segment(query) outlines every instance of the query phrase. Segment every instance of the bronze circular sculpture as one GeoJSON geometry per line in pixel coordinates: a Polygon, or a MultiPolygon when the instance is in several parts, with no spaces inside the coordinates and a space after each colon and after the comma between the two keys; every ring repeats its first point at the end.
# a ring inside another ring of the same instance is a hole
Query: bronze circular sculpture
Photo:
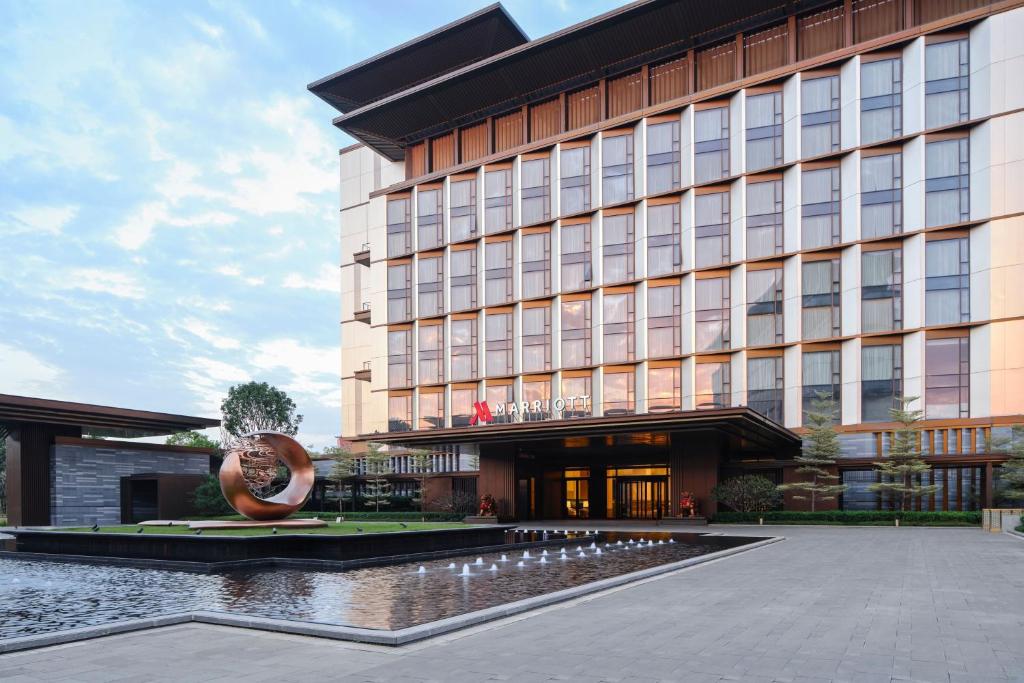
{"type": "Polygon", "coordinates": [[[250,520],[277,520],[286,518],[300,508],[305,502],[313,486],[315,473],[312,462],[304,448],[290,436],[278,432],[262,431],[242,436],[228,449],[219,473],[219,478],[223,495],[232,508],[250,520]],[[278,493],[266,499],[258,497],[252,492],[251,487],[261,488],[272,483],[279,459],[290,470],[290,479],[286,487],[278,493]]]}

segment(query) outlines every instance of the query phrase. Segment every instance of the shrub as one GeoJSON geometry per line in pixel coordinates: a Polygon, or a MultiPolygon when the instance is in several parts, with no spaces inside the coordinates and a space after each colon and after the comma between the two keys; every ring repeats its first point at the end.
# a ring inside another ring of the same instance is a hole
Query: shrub
{"type": "Polygon", "coordinates": [[[762,517],[765,523],[786,524],[883,525],[892,526],[898,517],[901,525],[910,526],[981,526],[981,512],[948,512],[850,511],[835,510],[814,512],[796,511],[770,511],[761,513],[725,512],[717,514],[714,520],[718,523],[756,524],[762,517]]]}
{"type": "Polygon", "coordinates": [[[781,495],[775,484],[765,477],[758,475],[744,475],[729,479],[714,487],[711,494],[718,501],[738,512],[747,513],[757,512],[770,510],[779,504],[781,495]]]}
{"type": "Polygon", "coordinates": [[[205,479],[192,493],[191,498],[194,508],[199,515],[228,515],[233,513],[234,511],[223,496],[218,476],[210,474],[205,479]]]}

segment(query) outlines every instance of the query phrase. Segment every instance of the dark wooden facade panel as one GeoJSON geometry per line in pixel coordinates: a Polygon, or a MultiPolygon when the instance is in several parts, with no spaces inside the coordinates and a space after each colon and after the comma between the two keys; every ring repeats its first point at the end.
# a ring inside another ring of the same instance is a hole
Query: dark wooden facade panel
{"type": "Polygon", "coordinates": [[[421,142],[409,147],[406,151],[406,163],[407,177],[414,177],[428,173],[427,162],[427,151],[425,142],[421,142]]]}
{"type": "Polygon", "coordinates": [[[702,90],[725,84],[736,79],[736,42],[731,40],[696,52],[697,89],[702,90]]]}
{"type": "Polygon", "coordinates": [[[454,132],[434,138],[431,142],[431,166],[432,170],[439,170],[453,166],[456,162],[455,157],[455,137],[454,132]]]}
{"type": "Polygon", "coordinates": [[[521,109],[505,115],[494,118],[494,152],[499,152],[514,148],[524,144],[524,132],[521,109]]]}
{"type": "Polygon", "coordinates": [[[642,92],[643,84],[641,71],[637,71],[613,79],[609,79],[607,83],[607,107],[608,117],[611,118],[637,111],[642,108],[642,92]]]}
{"type": "Polygon", "coordinates": [[[916,23],[920,24],[948,17],[960,13],[987,6],[993,3],[993,0],[915,0],[914,17],[916,23]]]}
{"type": "Polygon", "coordinates": [[[567,130],[573,130],[597,123],[601,118],[600,87],[596,85],[567,94],[567,130]]]}
{"type": "Polygon", "coordinates": [[[463,163],[475,160],[483,157],[488,154],[487,134],[487,124],[484,122],[479,124],[467,127],[460,130],[460,161],[463,163]]]}
{"type": "Polygon", "coordinates": [[[492,445],[482,449],[480,455],[480,463],[478,485],[478,492],[480,496],[489,495],[493,496],[496,502],[498,516],[504,518],[514,518],[517,514],[515,507],[517,483],[515,461],[515,448],[510,446],[492,445]]]}
{"type": "Polygon", "coordinates": [[[782,24],[744,36],[744,74],[748,76],[760,73],[784,66],[788,63],[789,45],[790,36],[787,24],[782,24]]]}
{"type": "Polygon", "coordinates": [[[852,4],[854,28],[854,42],[862,42],[903,30],[904,26],[904,0],[854,0],[852,4]]]}
{"type": "Polygon", "coordinates": [[[561,132],[560,117],[560,103],[558,98],[533,105],[529,107],[529,120],[530,140],[534,141],[557,135],[561,132]]]}
{"type": "Polygon", "coordinates": [[[651,105],[656,105],[685,96],[689,94],[688,64],[685,56],[665,62],[651,66],[649,72],[649,96],[651,105]]]}
{"type": "Polygon", "coordinates": [[[797,34],[798,58],[804,60],[842,48],[844,44],[844,6],[840,4],[814,13],[799,17],[797,22],[798,26],[797,34]]]}

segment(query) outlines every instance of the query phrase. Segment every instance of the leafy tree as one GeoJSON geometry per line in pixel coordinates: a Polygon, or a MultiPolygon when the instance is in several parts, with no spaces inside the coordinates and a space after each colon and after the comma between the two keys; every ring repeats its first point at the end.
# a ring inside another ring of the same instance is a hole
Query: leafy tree
{"type": "Polygon", "coordinates": [[[304,416],[296,414],[296,405],[284,392],[264,382],[250,382],[230,387],[228,395],[221,404],[222,418],[222,428],[230,437],[235,438],[256,431],[277,431],[294,437],[304,416]]]}
{"type": "Polygon", "coordinates": [[[420,449],[414,449],[409,452],[409,458],[410,468],[417,482],[417,490],[414,496],[414,503],[418,506],[421,513],[424,512],[426,487],[429,479],[433,473],[434,465],[433,452],[428,450],[420,449]]]}
{"type": "Polygon", "coordinates": [[[201,484],[196,488],[191,497],[193,505],[198,514],[216,516],[232,514],[235,512],[224,497],[220,485],[219,478],[212,474],[207,476],[201,484]]]}
{"type": "Polygon", "coordinates": [[[368,453],[363,457],[366,477],[364,495],[366,505],[379,512],[381,507],[389,506],[392,486],[387,477],[392,471],[389,454],[383,450],[379,444],[371,443],[368,447],[368,453]]]}
{"type": "Polygon", "coordinates": [[[201,448],[220,449],[220,445],[219,441],[212,439],[201,432],[195,431],[185,431],[173,434],[167,437],[165,444],[170,445],[201,448]]]}
{"type": "Polygon", "coordinates": [[[848,487],[837,483],[840,476],[832,474],[828,468],[835,466],[841,453],[839,440],[834,427],[834,420],[837,408],[834,400],[827,393],[819,392],[805,418],[808,432],[805,444],[795,462],[799,465],[795,471],[806,478],[802,481],[778,486],[780,491],[800,491],[805,495],[793,495],[794,500],[810,500],[810,510],[814,513],[818,501],[834,500],[836,496],[848,487]]]}
{"type": "Polygon", "coordinates": [[[920,483],[921,475],[931,470],[931,466],[923,460],[920,447],[920,432],[919,423],[922,418],[922,411],[908,407],[918,399],[914,397],[905,397],[900,400],[900,405],[890,411],[893,420],[900,425],[893,433],[888,455],[884,460],[874,463],[876,469],[881,475],[881,481],[870,486],[869,490],[887,492],[899,501],[899,510],[906,511],[911,510],[913,501],[922,497],[932,494],[940,488],[936,485],[924,485],[920,483]]]}
{"type": "Polygon", "coordinates": [[[1012,437],[1009,445],[1008,460],[1002,465],[999,472],[1001,485],[1000,495],[1003,499],[1014,502],[1024,500],[1024,425],[1013,425],[1012,430],[1012,437]]]}
{"type": "Polygon", "coordinates": [[[774,509],[778,506],[781,496],[776,485],[768,479],[760,475],[744,475],[726,480],[713,488],[711,493],[714,499],[739,512],[763,512],[774,509]]]}

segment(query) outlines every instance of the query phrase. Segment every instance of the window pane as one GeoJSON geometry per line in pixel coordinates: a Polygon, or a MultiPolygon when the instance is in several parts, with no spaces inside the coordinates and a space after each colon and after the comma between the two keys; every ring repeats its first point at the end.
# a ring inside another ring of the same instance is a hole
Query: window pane
{"type": "Polygon", "coordinates": [[[861,143],[868,144],[897,137],[902,134],[901,67],[901,59],[891,59],[861,63],[861,143]]]}
{"type": "Polygon", "coordinates": [[[755,171],[782,164],[782,92],[773,92],[746,97],[747,132],[746,171],[755,171]]]}
{"type": "Polygon", "coordinates": [[[695,280],[695,339],[697,352],[727,349],[730,342],[730,323],[729,282],[728,278],[710,278],[695,280]]]}
{"type": "Polygon", "coordinates": [[[561,150],[560,182],[561,186],[560,198],[562,215],[571,214],[589,210],[591,205],[591,179],[590,158],[591,146],[587,146],[561,150]]]}
{"type": "Polygon", "coordinates": [[[840,169],[836,167],[805,171],[802,174],[802,246],[806,249],[838,244],[840,240],[840,169]]]}
{"type": "Polygon", "coordinates": [[[634,195],[633,180],[633,134],[627,134],[602,138],[602,202],[604,206],[632,200],[634,195]]]}
{"type": "Polygon", "coordinates": [[[902,395],[902,345],[883,345],[881,346],[866,346],[862,348],[861,371],[862,399],[862,421],[891,421],[891,409],[896,405],[895,400],[902,395]]]}
{"type": "Polygon", "coordinates": [[[783,204],[782,200],[783,184],[781,180],[751,183],[747,185],[747,258],[758,258],[781,254],[783,249],[783,204]]]}
{"type": "Polygon", "coordinates": [[[926,325],[953,324],[970,321],[970,273],[969,238],[957,238],[953,239],[931,241],[926,244],[926,325]]]}
{"type": "Polygon", "coordinates": [[[861,158],[861,215],[862,237],[869,238],[898,234],[902,229],[902,154],[893,154],[861,158]]]}
{"type": "Polygon", "coordinates": [[[839,76],[834,76],[804,80],[801,84],[802,126],[801,131],[801,158],[807,158],[836,151],[840,148],[839,129],[840,114],[839,103],[839,76]]]}
{"type": "Polygon", "coordinates": [[[694,156],[694,182],[698,184],[721,179],[729,176],[729,107],[716,108],[696,111],[694,115],[694,131],[695,135],[694,156]]]}
{"type": "Polygon", "coordinates": [[[654,124],[648,125],[647,130],[647,194],[655,194],[680,188],[680,125],[678,120],[654,124]]]}
{"type": "Polygon", "coordinates": [[[717,192],[719,193],[703,194],[695,196],[695,263],[698,268],[724,264],[729,261],[730,192],[717,192]]]}

